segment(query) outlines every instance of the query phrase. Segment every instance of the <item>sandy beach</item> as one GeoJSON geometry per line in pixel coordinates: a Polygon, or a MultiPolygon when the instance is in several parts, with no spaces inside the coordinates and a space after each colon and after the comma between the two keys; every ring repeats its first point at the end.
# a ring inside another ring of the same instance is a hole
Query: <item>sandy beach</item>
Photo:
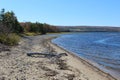
{"type": "Polygon", "coordinates": [[[22,39],[18,46],[11,47],[10,50],[5,50],[0,52],[0,80],[117,80],[110,75],[102,71],[96,67],[92,65],[86,61],[80,58],[74,54],[67,51],[61,48],[54,44],[52,44],[50,40],[54,37],[52,36],[44,35],[42,36],[31,36],[22,38],[22,39]]]}

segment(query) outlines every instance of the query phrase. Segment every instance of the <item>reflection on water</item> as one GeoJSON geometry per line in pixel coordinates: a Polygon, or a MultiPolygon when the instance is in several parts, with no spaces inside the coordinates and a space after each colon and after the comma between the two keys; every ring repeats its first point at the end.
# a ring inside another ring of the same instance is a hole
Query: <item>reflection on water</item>
{"type": "Polygon", "coordinates": [[[116,32],[88,32],[84,33],[76,33],[63,35],[53,40],[52,42],[60,46],[61,46],[66,49],[75,53],[76,53],[81,56],[92,61],[94,61],[99,64],[109,69],[115,70],[115,71],[120,73],[120,33],[116,32]]]}

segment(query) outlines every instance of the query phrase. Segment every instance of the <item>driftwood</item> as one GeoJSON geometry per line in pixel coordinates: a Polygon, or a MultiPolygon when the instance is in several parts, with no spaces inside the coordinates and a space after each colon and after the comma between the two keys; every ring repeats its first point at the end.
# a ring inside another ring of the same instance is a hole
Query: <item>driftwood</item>
{"type": "Polygon", "coordinates": [[[43,53],[27,53],[27,56],[34,57],[35,56],[39,56],[48,57],[52,57],[57,56],[55,54],[43,53]]]}
{"type": "Polygon", "coordinates": [[[59,53],[61,54],[53,53],[27,53],[27,56],[33,57],[37,56],[38,57],[42,56],[40,57],[55,57],[59,58],[63,56],[69,56],[65,53],[59,53]]]}

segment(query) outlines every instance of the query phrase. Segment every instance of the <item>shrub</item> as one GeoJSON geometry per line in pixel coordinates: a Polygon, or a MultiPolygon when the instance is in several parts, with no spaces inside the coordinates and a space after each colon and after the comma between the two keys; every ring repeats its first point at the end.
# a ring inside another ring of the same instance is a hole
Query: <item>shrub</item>
{"type": "Polygon", "coordinates": [[[27,33],[23,33],[27,36],[33,36],[37,35],[37,33],[31,32],[25,32],[27,33]]]}
{"type": "Polygon", "coordinates": [[[12,46],[15,45],[17,45],[20,40],[20,37],[18,35],[14,34],[10,34],[7,36],[3,34],[0,34],[0,43],[1,43],[12,46]]]}

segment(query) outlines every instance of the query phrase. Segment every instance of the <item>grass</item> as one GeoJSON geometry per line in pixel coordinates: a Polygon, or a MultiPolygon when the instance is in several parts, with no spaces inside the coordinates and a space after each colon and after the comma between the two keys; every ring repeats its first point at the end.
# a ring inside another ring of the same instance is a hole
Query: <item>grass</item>
{"type": "MultiPolygon", "coordinates": [[[[20,35],[25,36],[32,36],[41,35],[41,33],[29,32],[24,32],[24,33],[20,35]]],[[[68,34],[72,32],[50,32],[52,33],[49,32],[45,34],[68,34]]]]}
{"type": "Polygon", "coordinates": [[[20,40],[20,37],[17,35],[13,33],[12,33],[7,36],[3,34],[0,34],[0,43],[2,43],[10,46],[17,45],[20,40]]]}
{"type": "Polygon", "coordinates": [[[52,33],[48,32],[47,34],[68,34],[73,32],[50,32],[52,33]]]}
{"type": "Polygon", "coordinates": [[[24,35],[29,36],[34,36],[42,34],[40,33],[29,32],[25,32],[24,35]]]}

